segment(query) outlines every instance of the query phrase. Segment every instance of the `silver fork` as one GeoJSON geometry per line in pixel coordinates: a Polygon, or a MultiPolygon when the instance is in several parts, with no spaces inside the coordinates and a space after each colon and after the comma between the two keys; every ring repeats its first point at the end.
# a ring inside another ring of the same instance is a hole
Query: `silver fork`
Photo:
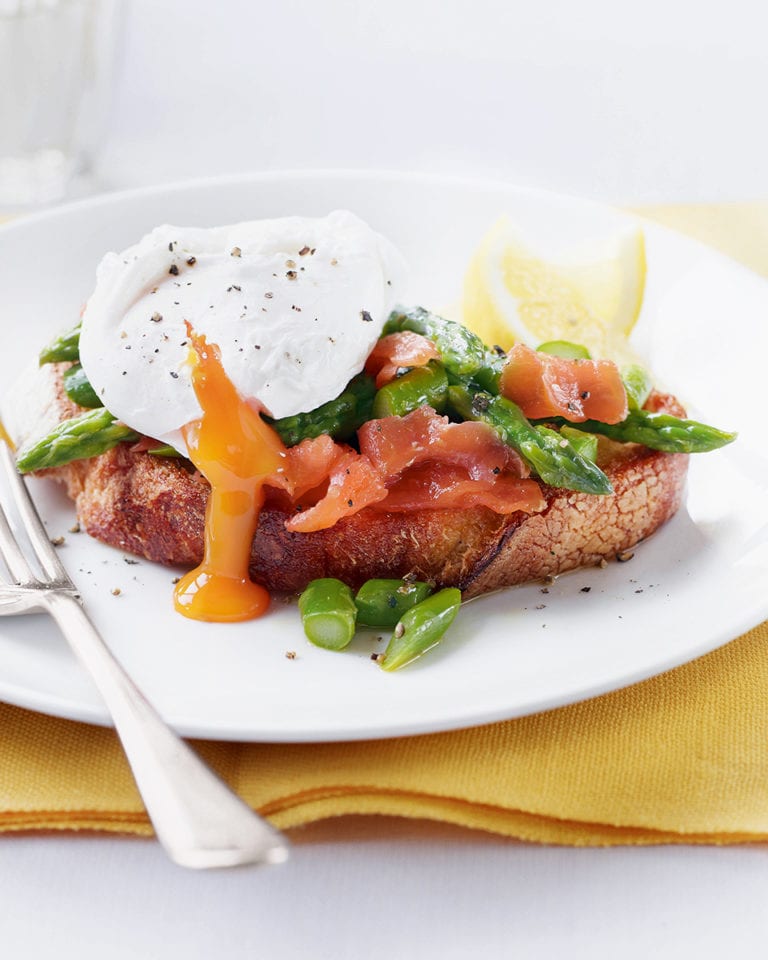
{"type": "Polygon", "coordinates": [[[289,851],[286,839],[233,793],[165,723],[114,658],[84,610],[76,586],[69,577],[49,539],[7,444],[0,438],[0,469],[7,483],[0,485],[0,551],[13,583],[0,582],[0,616],[44,611],[54,618],[75,654],[90,674],[107,705],[157,837],[172,860],[185,867],[210,868],[285,861],[289,851]],[[43,576],[35,573],[11,527],[5,493],[7,486],[43,576]]]}

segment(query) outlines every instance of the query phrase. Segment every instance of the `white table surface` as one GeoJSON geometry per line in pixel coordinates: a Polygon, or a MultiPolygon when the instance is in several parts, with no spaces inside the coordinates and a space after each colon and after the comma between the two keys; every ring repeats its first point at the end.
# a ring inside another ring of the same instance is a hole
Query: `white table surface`
{"type": "MultiPolygon", "coordinates": [[[[500,0],[391,0],[378,6],[346,0],[268,4],[128,0],[124,54],[109,134],[96,168],[102,184],[117,187],[259,168],[382,167],[492,176],[618,202],[745,199],[768,196],[768,137],[761,104],[768,84],[768,13],[758,0],[700,3],[653,0],[631,6],[599,0],[541,0],[535,4],[500,0]]],[[[349,818],[297,832],[292,860],[279,868],[212,874],[189,873],[171,865],[150,841],[71,836],[4,837],[0,842],[0,951],[9,958],[303,958],[614,957],[763,956],[768,932],[768,849],[760,847],[541,848],[438,825],[381,818],[349,818]]]]}

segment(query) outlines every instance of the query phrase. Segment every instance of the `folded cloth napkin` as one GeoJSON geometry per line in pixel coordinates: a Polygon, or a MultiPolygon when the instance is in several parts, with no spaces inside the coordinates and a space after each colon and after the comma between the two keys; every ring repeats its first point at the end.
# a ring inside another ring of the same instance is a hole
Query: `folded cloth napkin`
{"type": "MultiPolygon", "coordinates": [[[[439,820],[527,840],[578,845],[678,843],[734,843],[768,839],[768,621],[720,649],[686,665],[626,689],[557,710],[479,728],[432,735],[356,743],[277,745],[197,742],[201,755],[251,804],[283,829],[342,814],[385,814],[439,820]]],[[[0,704],[0,831],[85,829],[148,835],[152,832],[116,736],[111,730],[48,717],[0,704]]],[[[751,245],[747,240],[761,234],[768,240],[768,204],[664,207],[640,211],[711,242],[768,274],[768,243],[751,245]]]]}

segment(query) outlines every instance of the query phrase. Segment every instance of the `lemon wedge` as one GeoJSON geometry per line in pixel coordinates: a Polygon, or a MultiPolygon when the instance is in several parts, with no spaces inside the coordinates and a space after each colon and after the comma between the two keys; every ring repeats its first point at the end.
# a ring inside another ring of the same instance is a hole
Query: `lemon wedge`
{"type": "Polygon", "coordinates": [[[465,277],[462,306],[463,322],[487,343],[507,349],[518,340],[534,347],[545,341],[564,340],[584,344],[594,356],[626,361],[634,358],[628,339],[642,308],[646,274],[645,242],[642,230],[634,225],[601,241],[580,244],[579,248],[545,258],[528,248],[507,218],[502,218],[486,234],[472,258],[465,277]]]}

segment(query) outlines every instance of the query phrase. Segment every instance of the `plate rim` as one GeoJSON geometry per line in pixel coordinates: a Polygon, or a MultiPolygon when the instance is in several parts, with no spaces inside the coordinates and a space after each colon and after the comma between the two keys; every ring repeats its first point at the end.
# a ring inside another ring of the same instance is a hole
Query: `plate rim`
{"type": "MultiPolygon", "coordinates": [[[[299,744],[357,742],[403,738],[468,730],[560,710],[603,696],[607,696],[665,675],[671,671],[695,662],[735,641],[764,622],[746,615],[739,620],[736,628],[720,631],[716,644],[700,642],[692,648],[698,651],[692,655],[671,656],[665,661],[657,660],[653,666],[627,673],[619,684],[612,680],[582,687],[577,695],[564,697],[556,694],[539,700],[534,708],[523,705],[517,709],[496,708],[483,713],[474,712],[472,720],[463,719],[458,724],[454,719],[411,721],[399,726],[395,723],[383,730],[375,723],[361,725],[354,730],[318,731],[301,727],[267,735],[233,724],[215,729],[199,721],[163,718],[178,734],[187,738],[225,742],[276,744],[299,744]]],[[[114,725],[105,708],[46,697],[36,691],[24,692],[17,698],[8,695],[9,689],[0,678],[0,702],[52,717],[114,730],[114,725]]]]}

